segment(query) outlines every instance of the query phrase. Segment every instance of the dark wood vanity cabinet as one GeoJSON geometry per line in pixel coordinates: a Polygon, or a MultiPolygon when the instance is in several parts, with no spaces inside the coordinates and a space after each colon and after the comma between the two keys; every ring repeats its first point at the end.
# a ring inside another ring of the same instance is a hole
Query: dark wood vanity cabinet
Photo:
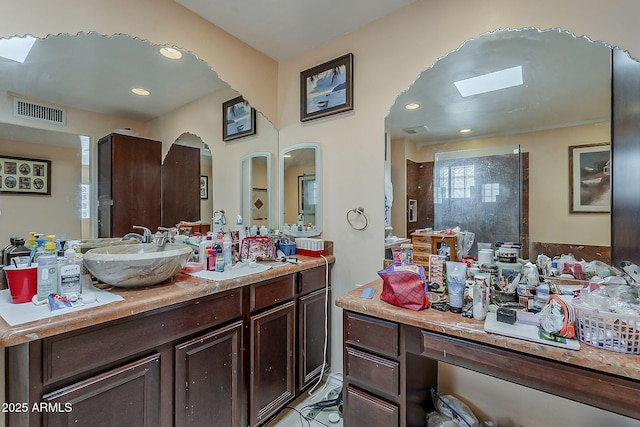
{"type": "Polygon", "coordinates": [[[123,134],[112,133],[98,140],[98,237],[120,237],[134,231],[132,227],[137,224],[155,231],[161,224],[161,180],[162,142],[123,134]]]}
{"type": "Polygon", "coordinates": [[[7,401],[44,405],[43,410],[9,413],[8,426],[54,426],[85,425],[110,427],[115,425],[158,426],[209,426],[213,420],[220,420],[223,426],[246,426],[246,400],[244,391],[242,299],[242,290],[230,291],[123,319],[8,348],[7,353],[8,392],[7,401]]]}
{"type": "Polygon", "coordinates": [[[42,406],[44,410],[6,413],[7,425],[11,427],[88,425],[95,426],[133,425],[155,427],[207,426],[254,427],[261,425],[297,396],[319,376],[322,366],[325,331],[324,312],[326,297],[325,270],[323,266],[230,290],[128,317],[10,347],[6,349],[7,402],[25,402],[42,406]]]}
{"type": "MultiPolygon", "coordinates": [[[[250,364],[250,426],[257,426],[272,416],[306,388],[321,374],[323,362],[328,370],[330,355],[329,347],[325,358],[324,352],[325,332],[325,317],[331,310],[324,310],[330,303],[330,290],[325,267],[316,267],[284,278],[251,286],[250,303],[252,313],[250,319],[251,342],[252,354],[250,364]]],[[[326,326],[329,333],[330,318],[326,326]]]]}
{"type": "Polygon", "coordinates": [[[411,352],[420,352],[419,330],[405,327],[396,323],[357,313],[344,311],[343,316],[344,339],[343,356],[344,382],[344,401],[343,418],[345,427],[403,427],[424,426],[426,421],[425,417],[430,387],[437,387],[437,361],[422,360],[411,352]]]}

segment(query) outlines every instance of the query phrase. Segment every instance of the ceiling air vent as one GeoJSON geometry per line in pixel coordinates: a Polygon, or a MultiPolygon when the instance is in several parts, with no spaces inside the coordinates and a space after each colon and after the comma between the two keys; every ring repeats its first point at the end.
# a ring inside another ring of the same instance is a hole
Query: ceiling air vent
{"type": "Polygon", "coordinates": [[[420,125],[422,126],[418,126],[407,128],[403,128],[402,130],[406,133],[412,135],[420,133],[423,133],[428,131],[428,127],[425,125],[420,125]]]}
{"type": "Polygon", "coordinates": [[[43,104],[14,97],[14,116],[16,117],[36,120],[59,125],[66,125],[66,111],[61,108],[43,104]]]}

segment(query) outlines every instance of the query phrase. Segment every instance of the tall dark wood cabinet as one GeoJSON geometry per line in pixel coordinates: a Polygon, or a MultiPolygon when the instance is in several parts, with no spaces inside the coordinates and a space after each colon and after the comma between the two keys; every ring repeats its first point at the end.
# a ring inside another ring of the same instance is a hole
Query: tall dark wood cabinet
{"type": "Polygon", "coordinates": [[[100,139],[98,145],[98,237],[120,237],[132,231],[134,225],[144,226],[154,231],[161,225],[161,169],[162,143],[158,141],[128,135],[112,133],[100,139]]]}
{"type": "Polygon", "coordinates": [[[200,149],[173,143],[162,164],[162,225],[166,227],[173,227],[181,221],[199,221],[201,217],[200,174],[200,166],[201,156],[200,149]]]}

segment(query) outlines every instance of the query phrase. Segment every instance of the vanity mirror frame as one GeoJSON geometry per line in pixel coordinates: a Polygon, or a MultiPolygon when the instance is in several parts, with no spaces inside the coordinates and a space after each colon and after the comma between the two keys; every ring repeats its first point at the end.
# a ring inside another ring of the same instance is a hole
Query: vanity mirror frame
{"type": "MultiPolygon", "coordinates": [[[[321,162],[321,151],[319,143],[311,142],[304,142],[295,144],[281,150],[279,154],[279,225],[281,230],[284,230],[285,220],[285,192],[284,188],[285,174],[285,155],[290,154],[297,150],[304,149],[315,149],[314,160],[314,165],[315,179],[317,183],[317,201],[315,213],[315,229],[311,231],[307,231],[299,232],[291,230],[285,234],[295,237],[312,237],[321,235],[322,231],[322,185],[321,162]]],[[[298,185],[296,180],[296,187],[298,185]]]]}
{"type": "MultiPolygon", "coordinates": [[[[245,178],[244,167],[245,162],[249,162],[250,167],[252,159],[265,156],[267,164],[267,228],[273,229],[273,188],[272,181],[273,177],[272,173],[272,153],[264,151],[262,152],[255,152],[245,155],[240,158],[239,177],[240,187],[239,210],[243,219],[243,225],[248,226],[253,225],[252,215],[247,215],[247,212],[252,212],[251,206],[245,207],[245,202],[250,205],[252,184],[251,181],[247,183],[245,178]],[[248,194],[245,194],[245,190],[248,190],[248,194]]],[[[253,173],[252,168],[250,173],[253,173]]]]}

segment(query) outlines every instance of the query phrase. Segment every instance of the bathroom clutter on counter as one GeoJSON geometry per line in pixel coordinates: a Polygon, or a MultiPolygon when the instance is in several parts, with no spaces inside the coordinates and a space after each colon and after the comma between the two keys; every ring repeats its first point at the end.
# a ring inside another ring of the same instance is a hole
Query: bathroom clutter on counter
{"type": "MultiPolygon", "coordinates": [[[[380,299],[393,305],[418,311],[429,308],[460,314],[465,317],[485,322],[485,331],[579,350],[578,340],[587,344],[617,352],[640,354],[640,267],[627,262],[617,268],[598,261],[577,260],[570,254],[553,257],[538,255],[534,263],[520,258],[521,244],[498,242],[493,250],[485,244],[478,244],[484,263],[467,255],[461,260],[452,260],[444,254],[431,254],[427,267],[406,261],[412,256],[396,251],[394,263],[378,273],[383,280],[383,288],[380,299]]],[[[463,254],[465,249],[459,248],[458,253],[463,254]]]]}
{"type": "Polygon", "coordinates": [[[52,310],[67,307],[80,300],[82,296],[82,255],[75,249],[77,242],[73,241],[66,242],[57,240],[55,235],[42,235],[32,232],[30,237],[26,242],[20,238],[12,238],[10,245],[3,249],[2,260],[7,263],[3,269],[5,271],[12,302],[17,303],[33,302],[39,304],[48,302],[52,310]]]}
{"type": "MultiPolygon", "coordinates": [[[[283,231],[270,229],[265,226],[247,226],[243,225],[242,217],[238,215],[235,224],[235,229],[225,227],[226,222],[219,210],[214,219],[214,226],[211,232],[204,234],[176,236],[179,240],[191,246],[194,250],[194,254],[182,271],[188,273],[196,273],[200,271],[207,271],[220,273],[229,272],[246,266],[255,267],[258,261],[280,261],[296,263],[295,255],[320,256],[325,254],[324,245],[324,240],[304,237],[295,237],[288,234],[287,230],[292,231],[291,226],[283,231]]],[[[312,230],[308,228],[303,231],[312,230]]]]}

